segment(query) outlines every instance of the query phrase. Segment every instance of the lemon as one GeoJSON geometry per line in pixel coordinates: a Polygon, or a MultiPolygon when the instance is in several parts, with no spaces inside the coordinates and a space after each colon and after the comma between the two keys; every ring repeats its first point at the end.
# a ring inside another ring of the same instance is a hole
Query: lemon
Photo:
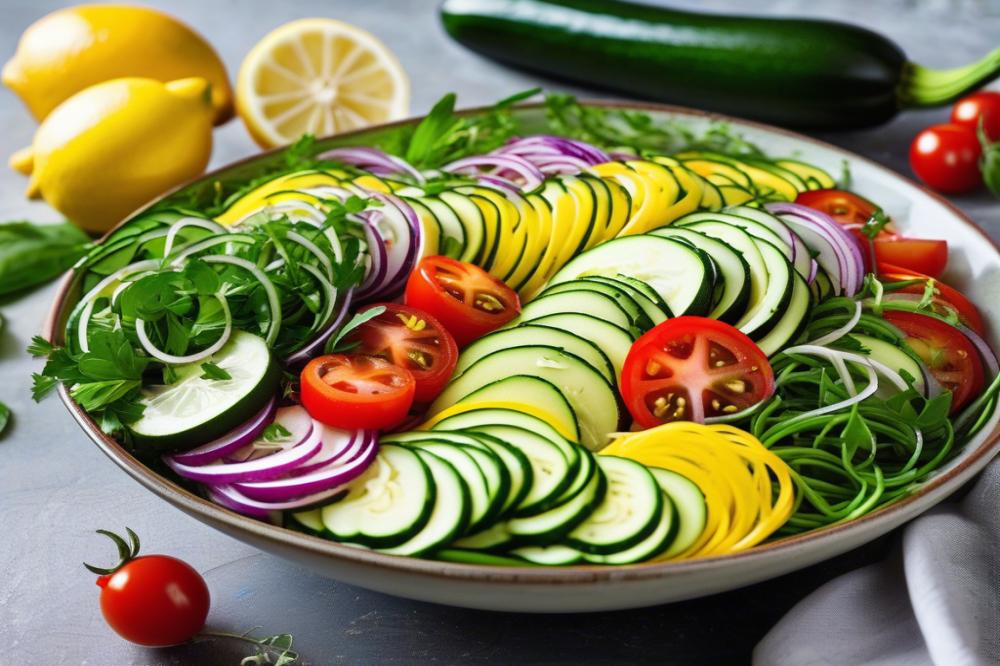
{"type": "Polygon", "coordinates": [[[224,66],[215,51],[203,38],[187,26],[167,14],[144,7],[108,4],[96,4],[72,7],[52,12],[31,25],[21,37],[15,55],[3,66],[2,82],[19,95],[36,119],[41,121],[59,104],[77,92],[94,84],[120,77],[149,77],[163,82],[190,77],[202,77],[210,82],[217,123],[232,117],[232,93],[224,66]]]}
{"type": "Polygon", "coordinates": [[[42,197],[75,224],[92,233],[105,231],[143,204],[170,188],[196,176],[204,170],[211,153],[213,110],[208,82],[201,78],[188,78],[167,83],[145,78],[119,78],[92,86],[69,98],[50,113],[36,131],[32,147],[18,152],[10,160],[14,168],[31,176],[28,197],[42,197]]]}
{"type": "Polygon", "coordinates": [[[327,135],[406,117],[409,109],[409,84],[406,74],[396,57],[374,36],[353,26],[333,19],[309,18],[286,23],[265,36],[245,57],[237,77],[236,96],[237,111],[255,141],[263,147],[272,147],[292,143],[304,133],[327,135]]]}

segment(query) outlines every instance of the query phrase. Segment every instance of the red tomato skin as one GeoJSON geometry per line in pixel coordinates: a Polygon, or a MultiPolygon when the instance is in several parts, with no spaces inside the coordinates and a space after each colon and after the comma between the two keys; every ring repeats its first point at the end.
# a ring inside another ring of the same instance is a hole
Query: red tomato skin
{"type": "Polygon", "coordinates": [[[911,145],[910,152],[910,160],[911,168],[921,181],[939,192],[950,194],[959,194],[972,191],[982,186],[983,180],[979,168],[979,163],[982,153],[982,148],[975,131],[968,126],[949,124],[931,126],[917,135],[911,145]]]}
{"type": "MultiPolygon", "coordinates": [[[[387,311],[375,319],[402,314],[416,317],[424,320],[427,328],[437,332],[438,344],[435,357],[435,366],[427,370],[420,370],[413,367],[405,366],[414,377],[415,385],[414,401],[418,403],[430,402],[440,394],[452,376],[457,363],[458,347],[453,335],[435,318],[425,311],[405,305],[394,303],[382,303],[368,306],[359,312],[376,307],[385,307],[387,311]]],[[[348,339],[359,340],[361,344],[354,352],[382,356],[366,346],[366,337],[376,322],[371,320],[359,327],[356,333],[348,339]]],[[[399,365],[398,359],[392,358],[391,353],[384,358],[399,365]]]]}
{"type": "Polygon", "coordinates": [[[978,129],[981,119],[984,132],[989,141],[1000,141],[1000,92],[994,91],[979,91],[961,99],[954,105],[951,115],[951,123],[968,127],[974,130],[978,129]]]}
{"type": "Polygon", "coordinates": [[[879,264],[892,264],[916,272],[936,278],[944,272],[948,259],[948,248],[947,241],[897,237],[892,238],[875,238],[874,243],[875,257],[879,264]]]}
{"type": "Polygon", "coordinates": [[[421,260],[408,279],[403,300],[408,305],[427,312],[440,322],[453,336],[459,347],[463,347],[515,318],[520,313],[520,302],[517,294],[505,284],[476,265],[441,256],[430,256],[421,260]],[[438,267],[444,267],[464,276],[459,283],[479,286],[480,291],[487,291],[508,305],[501,313],[489,314],[471,307],[446,292],[440,287],[435,278],[438,267]]]}
{"type": "MultiPolygon", "coordinates": [[[[967,337],[957,328],[948,323],[931,316],[910,312],[887,310],[881,314],[884,319],[898,328],[906,335],[907,340],[918,340],[927,343],[937,351],[953,354],[964,367],[961,378],[953,392],[950,413],[954,414],[971,401],[982,391],[984,384],[984,371],[979,352],[967,337]]],[[[940,380],[939,372],[933,367],[929,367],[932,374],[940,380]]],[[[914,351],[923,357],[915,347],[914,351]]],[[[959,371],[953,369],[952,374],[959,371]]]]}
{"type": "MultiPolygon", "coordinates": [[[[774,394],[774,375],[767,357],[750,338],[734,327],[723,322],[702,317],[682,316],[664,321],[642,335],[632,346],[626,358],[621,377],[621,392],[623,400],[636,424],[644,428],[651,428],[666,422],[650,412],[644,401],[648,395],[643,393],[637,384],[641,381],[648,359],[645,351],[661,347],[670,340],[695,332],[704,331],[725,338],[737,348],[739,360],[745,363],[751,363],[758,368],[760,388],[757,398],[762,401],[774,394]]],[[[688,362],[678,360],[678,366],[688,362]]]]}
{"type": "Polygon", "coordinates": [[[347,430],[364,429],[390,429],[406,419],[414,400],[415,384],[409,371],[391,364],[383,359],[378,359],[410,379],[398,391],[380,398],[352,399],[351,394],[333,389],[322,380],[321,368],[332,357],[345,357],[337,354],[314,358],[306,365],[300,376],[300,401],[311,417],[327,425],[347,430]]]}
{"type": "Polygon", "coordinates": [[[97,584],[101,587],[100,606],[107,624],[124,639],[140,645],[155,647],[175,645],[188,641],[204,628],[210,605],[209,590],[202,576],[188,564],[176,558],[163,555],[148,555],[132,559],[111,575],[98,577],[97,584]]]}
{"type": "MultiPolygon", "coordinates": [[[[947,302],[957,310],[962,321],[980,335],[985,335],[985,325],[977,307],[961,293],[952,287],[936,279],[936,286],[939,292],[939,298],[947,302]]],[[[895,281],[902,281],[914,279],[931,279],[931,276],[914,271],[898,266],[880,262],[878,268],[879,277],[884,280],[895,281]]],[[[903,293],[922,294],[923,290],[918,284],[914,286],[903,290],[903,293]]]]}

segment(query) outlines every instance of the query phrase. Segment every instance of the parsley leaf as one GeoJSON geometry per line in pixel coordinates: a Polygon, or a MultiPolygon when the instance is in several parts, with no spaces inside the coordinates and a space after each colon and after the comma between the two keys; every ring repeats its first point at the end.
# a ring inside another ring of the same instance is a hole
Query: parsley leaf
{"type": "Polygon", "coordinates": [[[16,221],[0,224],[0,296],[25,290],[45,283],[65,272],[91,248],[90,238],[82,231],[69,223],[51,224],[36,224],[26,221],[16,221]]]}
{"type": "Polygon", "coordinates": [[[291,437],[292,433],[286,428],[279,423],[275,422],[267,426],[261,434],[261,439],[267,442],[274,442],[285,441],[291,437]]]}
{"type": "Polygon", "coordinates": [[[355,314],[348,322],[339,329],[337,333],[328,340],[325,347],[325,353],[329,354],[348,351],[357,346],[358,343],[341,344],[341,341],[350,333],[366,322],[380,315],[386,310],[385,306],[376,306],[355,314]]]}
{"type": "Polygon", "coordinates": [[[232,378],[231,374],[214,363],[209,362],[201,363],[201,368],[205,374],[201,375],[200,379],[219,380],[231,380],[232,378]]]}

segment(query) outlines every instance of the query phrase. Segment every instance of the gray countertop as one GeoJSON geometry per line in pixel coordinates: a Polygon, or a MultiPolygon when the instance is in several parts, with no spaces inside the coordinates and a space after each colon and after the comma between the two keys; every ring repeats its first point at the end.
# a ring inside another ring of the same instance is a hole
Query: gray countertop
{"type": "MultiPolygon", "coordinates": [[[[29,397],[30,373],[39,366],[23,352],[29,338],[40,330],[55,290],[50,286],[0,308],[9,325],[0,337],[0,398],[16,415],[0,446],[0,523],[7,537],[0,541],[0,664],[237,664],[246,647],[218,640],[167,650],[145,650],[120,641],[104,624],[98,611],[98,589],[79,563],[110,559],[109,543],[92,532],[99,527],[121,530],[126,524],[143,536],[145,551],[178,555],[204,573],[214,596],[208,625],[219,630],[242,631],[261,624],[270,633],[291,632],[308,663],[639,663],[715,664],[746,662],[752,645],[792,604],[828,578],[883,555],[891,542],[885,539],[833,561],[741,591],[661,608],[586,616],[524,616],[460,610],[397,599],[326,580],[227,537],[183,515],[130,480],[88,441],[56,398],[36,406],[29,397]]],[[[460,105],[484,104],[541,83],[536,77],[508,70],[462,50],[444,37],[436,18],[436,3],[425,0],[284,0],[155,0],[148,2],[181,17],[211,39],[234,75],[244,53],[266,32],[285,21],[304,16],[333,16],[369,29],[397,52],[413,80],[413,112],[423,112],[444,92],[458,91],[460,105]]],[[[848,19],[891,35],[914,60],[941,68],[968,62],[1000,44],[1000,5],[989,0],[867,0],[687,1],[673,5],[848,19]]],[[[868,156],[906,174],[907,145],[919,128],[946,119],[947,110],[912,112],[879,129],[818,136],[868,156]]],[[[44,0],[2,0],[1,55],[6,59],[23,29],[46,12],[67,3],[44,0]]],[[[6,169],[0,171],[0,219],[57,220],[54,211],[23,199],[24,178],[6,169]]],[[[29,144],[34,125],[14,94],[0,90],[0,155],[29,144]]],[[[239,121],[217,130],[213,167],[256,151],[239,121]]],[[[1000,238],[1000,204],[983,193],[954,200],[995,238],[1000,238]]],[[[550,88],[570,89],[542,80],[550,88]]]]}

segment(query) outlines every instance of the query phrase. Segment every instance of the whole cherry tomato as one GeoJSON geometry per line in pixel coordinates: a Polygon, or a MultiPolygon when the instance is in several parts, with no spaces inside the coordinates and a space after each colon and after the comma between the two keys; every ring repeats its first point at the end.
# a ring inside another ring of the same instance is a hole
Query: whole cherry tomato
{"type": "Polygon", "coordinates": [[[203,629],[210,605],[209,590],[202,576],[188,564],[176,558],[163,555],[138,556],[140,541],[133,531],[126,528],[130,543],[113,533],[104,529],[97,532],[112,539],[118,548],[120,560],[113,568],[100,568],[85,563],[86,568],[99,576],[96,582],[101,589],[100,602],[102,613],[109,626],[124,639],[145,646],[166,646],[179,644],[191,639],[203,629]]]}
{"type": "Polygon", "coordinates": [[[910,148],[910,164],[915,174],[927,185],[943,193],[956,194],[968,192],[976,189],[983,184],[979,163],[982,155],[982,147],[975,130],[966,125],[945,124],[929,127],[916,136],[910,148]]]}
{"type": "Polygon", "coordinates": [[[977,130],[981,122],[986,137],[991,141],[1000,141],[1000,92],[992,91],[980,91],[959,100],[952,109],[951,123],[957,125],[963,125],[977,130]]]}

